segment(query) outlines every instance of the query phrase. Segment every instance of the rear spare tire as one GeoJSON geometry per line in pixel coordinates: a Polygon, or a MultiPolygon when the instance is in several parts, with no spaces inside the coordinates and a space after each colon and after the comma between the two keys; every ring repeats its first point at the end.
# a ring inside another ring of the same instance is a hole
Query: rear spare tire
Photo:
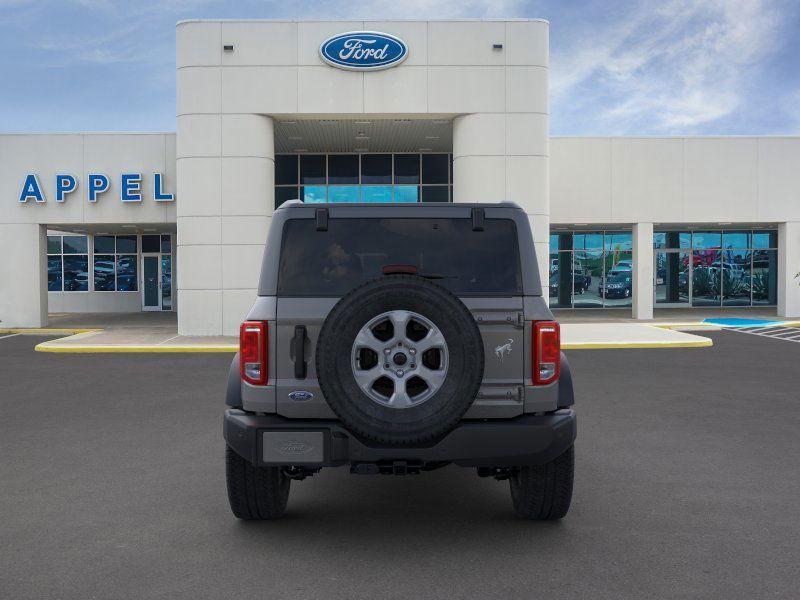
{"type": "Polygon", "coordinates": [[[316,349],[316,368],[320,386],[327,402],[346,427],[355,434],[383,443],[396,444],[415,444],[433,439],[451,430],[463,416],[477,395],[483,375],[484,359],[482,338],[473,316],[460,300],[446,289],[426,279],[411,275],[390,275],[366,283],[342,298],[330,312],[320,332],[316,349]]]}

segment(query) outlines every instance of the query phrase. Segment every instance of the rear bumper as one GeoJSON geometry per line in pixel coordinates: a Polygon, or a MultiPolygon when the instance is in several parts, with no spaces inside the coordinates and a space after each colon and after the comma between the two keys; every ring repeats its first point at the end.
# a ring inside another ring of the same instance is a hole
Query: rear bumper
{"type": "Polygon", "coordinates": [[[560,455],[572,445],[576,436],[576,413],[567,408],[545,416],[525,415],[513,419],[464,421],[441,439],[425,447],[390,447],[371,444],[352,435],[337,421],[288,419],[274,415],[255,415],[236,409],[227,409],[224,418],[224,436],[228,445],[241,456],[255,465],[334,466],[358,463],[381,463],[404,461],[425,464],[429,463],[450,462],[463,466],[486,467],[501,467],[544,464],[560,455]]]}

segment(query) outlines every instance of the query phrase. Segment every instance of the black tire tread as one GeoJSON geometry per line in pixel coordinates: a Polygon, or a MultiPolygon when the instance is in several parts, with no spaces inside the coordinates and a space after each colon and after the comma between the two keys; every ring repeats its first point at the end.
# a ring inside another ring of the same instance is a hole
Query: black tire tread
{"type": "Polygon", "coordinates": [[[567,451],[544,465],[528,466],[520,467],[518,471],[510,480],[511,493],[514,510],[519,517],[532,520],[553,520],[563,518],[568,512],[572,498],[574,474],[574,446],[571,446],[567,451]]]}
{"type": "Polygon", "coordinates": [[[256,467],[226,445],[226,477],[229,502],[232,512],[237,518],[245,520],[267,520],[279,518],[286,510],[291,480],[284,475],[278,467],[256,467]]]}

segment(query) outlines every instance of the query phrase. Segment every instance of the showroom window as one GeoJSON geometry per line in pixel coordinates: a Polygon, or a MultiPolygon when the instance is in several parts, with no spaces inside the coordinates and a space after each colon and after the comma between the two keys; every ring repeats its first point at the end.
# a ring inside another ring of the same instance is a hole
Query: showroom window
{"type": "Polygon", "coordinates": [[[631,233],[620,231],[563,231],[550,234],[549,279],[550,306],[556,308],[609,308],[630,307],[632,303],[632,270],[633,262],[631,233]]]}
{"type": "Polygon", "coordinates": [[[297,199],[312,203],[325,202],[361,202],[374,203],[397,202],[452,202],[452,158],[450,154],[440,153],[371,153],[367,154],[277,154],[275,161],[275,208],[288,200],[297,199]]]}
{"type": "Polygon", "coordinates": [[[766,306],[775,305],[777,300],[777,230],[714,230],[709,229],[693,231],[660,231],[654,233],[655,306],[667,307],[766,306]]]}
{"type": "Polygon", "coordinates": [[[137,265],[137,235],[96,235],[94,239],[93,274],[95,291],[106,291],[129,292],[138,290],[137,265]]]}
{"type": "Polygon", "coordinates": [[[47,235],[48,291],[84,292],[89,290],[88,245],[88,237],[84,235],[47,235]]]}

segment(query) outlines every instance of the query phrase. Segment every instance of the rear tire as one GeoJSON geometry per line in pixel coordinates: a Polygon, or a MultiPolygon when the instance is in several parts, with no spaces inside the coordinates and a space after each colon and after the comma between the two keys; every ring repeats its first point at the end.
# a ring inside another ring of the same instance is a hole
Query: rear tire
{"type": "Polygon", "coordinates": [[[510,479],[510,487],[513,506],[516,513],[519,517],[532,520],[552,520],[564,518],[569,509],[573,490],[574,470],[574,446],[558,457],[543,465],[521,467],[510,479]]]}
{"type": "Polygon", "coordinates": [[[279,467],[257,467],[240,456],[228,446],[226,446],[226,477],[229,502],[232,512],[237,518],[247,520],[263,520],[276,519],[283,515],[287,505],[291,480],[285,476],[279,467]]]}

